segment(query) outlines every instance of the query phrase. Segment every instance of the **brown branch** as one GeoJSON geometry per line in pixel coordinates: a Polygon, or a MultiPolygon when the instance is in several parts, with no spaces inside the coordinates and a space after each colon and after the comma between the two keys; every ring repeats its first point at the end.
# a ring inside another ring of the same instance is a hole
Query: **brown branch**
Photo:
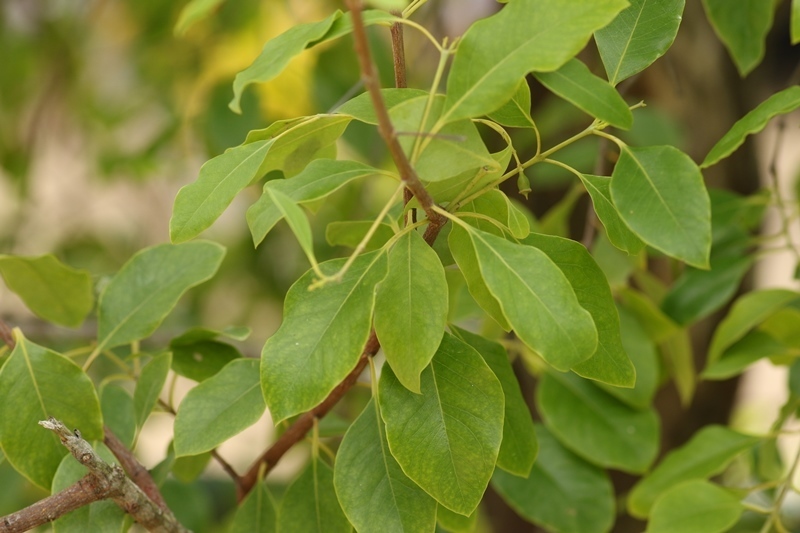
{"type": "Polygon", "coordinates": [[[403,182],[416,198],[425,212],[429,221],[428,231],[432,227],[443,226],[447,219],[432,210],[435,204],[433,199],[423,185],[399,143],[398,139],[382,97],[379,79],[373,65],[362,16],[360,0],[346,0],[351,12],[356,53],[359,61],[361,72],[361,77],[373,103],[378,123],[378,130],[386,144],[403,182]]]}
{"type": "MultiPolygon", "coordinates": [[[[407,88],[406,69],[403,25],[400,23],[393,23],[390,28],[392,40],[392,49],[395,83],[396,88],[407,88]]],[[[392,14],[399,17],[402,16],[400,12],[393,11],[392,14]]]]}
{"type": "Polygon", "coordinates": [[[147,469],[139,462],[133,454],[118,437],[114,434],[110,428],[104,425],[104,442],[109,449],[119,461],[121,466],[130,478],[147,496],[151,501],[167,512],[168,507],[161,494],[157,485],[147,469]]]}
{"type": "Polygon", "coordinates": [[[71,431],[59,421],[52,418],[38,423],[55,433],[74,457],[89,470],[89,474],[75,484],[60,492],[12,515],[0,519],[0,532],[23,531],[22,524],[29,528],[54,520],[66,513],[90,503],[104,499],[111,499],[137,522],[150,531],[159,533],[176,532],[184,533],[188,531],[179,523],[168,509],[163,509],[156,504],[128,477],[120,466],[107,464],[80,435],[78,431],[71,431]]]}
{"type": "Polygon", "coordinates": [[[14,350],[16,343],[13,336],[12,329],[2,320],[0,320],[0,339],[7,345],[10,350],[14,350]]]}

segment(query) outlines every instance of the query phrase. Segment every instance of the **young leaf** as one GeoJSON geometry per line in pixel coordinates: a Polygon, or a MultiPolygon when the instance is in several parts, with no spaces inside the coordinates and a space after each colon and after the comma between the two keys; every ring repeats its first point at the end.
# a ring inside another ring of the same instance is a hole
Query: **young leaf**
{"type": "Polygon", "coordinates": [[[537,404],[548,429],[567,447],[588,461],[606,468],[613,468],[632,473],[643,473],[655,459],[659,444],[659,432],[658,417],[653,410],[643,411],[635,410],[612,397],[590,382],[572,375],[549,372],[542,377],[537,390],[537,404]]]}
{"type": "Polygon", "coordinates": [[[744,509],[739,500],[732,492],[704,480],[693,480],[673,487],[662,495],[655,503],[652,509],[646,533],[686,533],[690,532],[717,533],[728,531],[739,519],[744,509]]]}
{"type": "Polygon", "coordinates": [[[635,369],[622,344],[619,321],[612,294],[604,275],[592,257],[582,245],[569,239],[538,234],[532,234],[522,241],[543,251],[559,267],[570,283],[578,299],[579,304],[591,314],[598,334],[598,342],[597,349],[592,357],[574,366],[572,370],[583,377],[620,387],[633,387],[636,380],[635,369]]]}
{"type": "Polygon", "coordinates": [[[233,85],[234,96],[229,105],[230,109],[236,113],[241,114],[240,100],[245,87],[253,83],[264,83],[274,78],[283,70],[290,60],[301,52],[311,43],[324,37],[336,20],[342,16],[342,12],[338,10],[322,21],[297,25],[267,42],[264,46],[260,54],[248,68],[236,75],[233,85]]]}
{"type": "Polygon", "coordinates": [[[269,195],[271,202],[276,206],[282,217],[284,217],[292,230],[300,245],[307,257],[312,264],[316,263],[313,245],[313,238],[310,224],[305,214],[292,199],[283,193],[276,189],[267,187],[264,192],[269,195]]]}
{"type": "Polygon", "coordinates": [[[199,454],[211,450],[256,422],[266,409],[260,387],[259,360],[242,358],[231,362],[217,374],[190,390],[179,406],[174,427],[175,435],[174,448],[177,457],[199,454]]]}
{"type": "Polygon", "coordinates": [[[464,33],[447,80],[447,94],[442,121],[447,122],[484,115],[492,112],[511,99],[525,75],[530,71],[546,72],[558,69],[584,47],[594,31],[608,24],[628,2],[624,0],[515,0],[504,7],[499,13],[475,23],[464,33]]]}
{"type": "Polygon", "coordinates": [[[334,475],[332,469],[317,457],[312,457],[310,463],[295,481],[291,484],[282,498],[278,516],[278,531],[285,532],[293,531],[311,533],[350,533],[352,529],[339,504],[334,488],[334,475]]]}
{"type": "Polygon", "coordinates": [[[727,0],[702,0],[708,18],[717,34],[728,49],[742,77],[744,77],[758,65],[764,57],[766,36],[772,24],[774,9],[774,2],[759,0],[743,0],[734,4],[727,0]]]}
{"type": "Polygon", "coordinates": [[[638,254],[646,245],[632,232],[621,218],[611,199],[610,187],[612,178],[584,174],[580,174],[581,180],[589,193],[596,213],[605,228],[608,239],[616,247],[632,255],[638,254]]]}
{"type": "Polygon", "coordinates": [[[553,531],[562,532],[605,533],[611,530],[614,521],[615,509],[613,487],[606,473],[599,468],[588,463],[560,445],[544,426],[537,424],[536,429],[540,444],[539,456],[528,478],[516,477],[497,468],[492,479],[492,485],[506,502],[524,519],[553,531]]]}
{"type": "MultiPolygon", "coordinates": [[[[478,262],[483,280],[491,294],[496,298],[503,313],[521,340],[555,368],[564,371],[589,358],[597,349],[597,332],[591,314],[581,307],[568,279],[545,253],[533,247],[511,243],[493,235],[475,229],[465,230],[459,225],[451,229],[451,237],[466,232],[478,262]]],[[[460,266],[463,255],[453,247],[453,254],[460,266]]]]}
{"type": "Polygon", "coordinates": [[[468,515],[474,511],[481,499],[494,469],[502,437],[504,409],[503,387],[474,348],[446,333],[430,365],[421,375],[421,394],[416,394],[403,387],[389,367],[384,367],[381,374],[379,401],[391,453],[408,476],[441,504],[460,514],[468,515]]]}
{"type": "Polygon", "coordinates": [[[613,172],[610,189],[613,202],[624,222],[646,243],[663,252],[699,268],[708,268],[711,242],[711,219],[710,202],[700,171],[688,155],[671,146],[663,146],[639,148],[624,146],[613,172]]]}
{"type": "Polygon", "coordinates": [[[388,362],[399,381],[413,392],[420,393],[420,374],[429,364],[441,341],[447,319],[448,305],[448,291],[443,267],[436,254],[415,230],[404,234],[394,245],[388,254],[388,275],[378,286],[375,305],[374,328],[388,362]]]}
{"type": "Polygon", "coordinates": [[[726,349],[746,335],[748,331],[762,322],[775,312],[800,298],[800,294],[793,291],[778,289],[767,289],[759,291],[752,292],[740,297],[734,304],[729,313],[717,328],[712,339],[708,355],[708,361],[709,365],[718,359],[726,349]]]}
{"type": "MultiPolygon", "coordinates": [[[[778,115],[789,113],[800,107],[800,86],[795,85],[774,94],[760,104],[735,123],[732,127],[710,151],[702,163],[700,168],[705,168],[713,165],[732,154],[744,141],[748,135],[760,132],[772,118],[778,115]]],[[[763,3],[767,5],[768,1],[763,3]]]]}
{"type": "Polygon", "coordinates": [[[210,160],[203,165],[196,181],[181,188],[175,199],[172,216],[170,220],[170,239],[174,244],[190,240],[212,225],[230,204],[238,193],[260,176],[259,170],[273,143],[271,139],[238,146],[210,160]]]}
{"type": "MultiPolygon", "coordinates": [[[[279,329],[266,343],[262,351],[261,382],[265,399],[275,423],[312,408],[321,402],[355,366],[369,336],[375,300],[375,286],[385,277],[387,270],[386,254],[382,250],[359,256],[340,280],[309,291],[309,287],[315,280],[315,272],[309,271],[291,287],[285,299],[283,323],[279,329]]],[[[318,265],[325,275],[333,275],[343,266],[345,259],[338,259],[318,265]]]]}
{"type": "Polygon", "coordinates": [[[259,482],[239,507],[235,514],[228,533],[250,533],[254,532],[265,533],[277,533],[277,509],[265,482],[259,482]]]}
{"type": "Polygon", "coordinates": [[[371,400],[360,415],[347,431],[338,450],[334,470],[334,484],[338,498],[344,512],[357,531],[363,532],[378,531],[392,533],[433,531],[436,522],[437,504],[429,495],[408,478],[390,452],[383,423],[376,400],[371,400]]]}
{"type": "Polygon", "coordinates": [[[86,271],[74,269],[62,263],[53,255],[46,255],[39,257],[24,257],[5,255],[0,255],[0,272],[8,288],[19,296],[30,310],[38,316],[53,323],[70,327],[79,327],[94,305],[91,275],[86,271]]]}
{"type": "Polygon", "coordinates": [[[188,289],[211,278],[217,270],[226,251],[218,244],[206,241],[197,241],[178,245],[162,244],[140,251],[129,260],[112,279],[100,295],[98,307],[98,348],[110,348],[142,339],[153,333],[180,298],[188,289]]]}
{"type": "Polygon", "coordinates": [[[612,85],[591,73],[586,65],[574,57],[554,72],[533,73],[535,77],[550,91],[573,104],[593,117],[623,129],[629,129],[633,123],[633,116],[626,102],[612,85]]]}
{"type": "Polygon", "coordinates": [[[282,211],[275,204],[267,189],[276,190],[284,194],[296,203],[306,203],[319,200],[334,192],[353,179],[381,173],[379,170],[359,162],[321,159],[311,162],[301,173],[289,179],[268,181],[264,187],[264,192],[258,201],[249,208],[246,215],[255,246],[261,243],[267,234],[283,216],[282,211]]]}
{"type": "Polygon", "coordinates": [[[62,457],[68,452],[53,435],[39,426],[38,422],[52,416],[64,422],[69,428],[78,428],[87,440],[103,439],[103,422],[97,394],[89,377],[70,359],[33,343],[26,339],[19,330],[14,329],[16,347],[0,370],[0,444],[7,460],[15,469],[38,486],[48,490],[62,457]]]}
{"type": "MultiPolygon", "coordinates": [[[[366,235],[374,222],[366,219],[365,221],[336,221],[329,223],[326,229],[326,241],[332,246],[344,246],[355,249],[366,235]]],[[[388,240],[394,236],[394,231],[390,225],[381,223],[366,244],[365,251],[372,251],[382,247],[388,240]]]]}
{"type": "Polygon", "coordinates": [[[171,352],[166,352],[151,359],[142,369],[141,374],[137,382],[133,397],[135,418],[137,427],[141,428],[154,408],[166,381],[171,364],[171,352]]]}
{"type": "Polygon", "coordinates": [[[520,82],[516,91],[509,101],[488,115],[491,119],[500,124],[507,127],[532,128],[535,124],[530,114],[531,104],[531,93],[527,82],[524,78],[520,82]]]}
{"type": "Polygon", "coordinates": [[[503,389],[505,400],[505,409],[503,429],[503,437],[496,465],[513,474],[526,478],[537,456],[538,446],[530,411],[521,392],[520,387],[510,363],[505,349],[499,344],[451,325],[452,333],[478,351],[500,382],[503,389]]]}
{"type": "Polygon", "coordinates": [[[627,504],[628,510],[632,516],[643,519],[647,517],[658,498],[669,489],[685,481],[705,479],[720,473],[740,453],[759,442],[760,437],[744,435],[722,426],[711,425],[705,427],[696,433],[689,442],[680,448],[672,451],[644,478],[630,492],[627,504]]]}
{"type": "Polygon", "coordinates": [[[615,85],[646,68],[664,54],[674,41],[681,21],[685,0],[631,0],[631,5],[625,9],[607,26],[595,32],[595,38],[610,84],[615,85]]]}

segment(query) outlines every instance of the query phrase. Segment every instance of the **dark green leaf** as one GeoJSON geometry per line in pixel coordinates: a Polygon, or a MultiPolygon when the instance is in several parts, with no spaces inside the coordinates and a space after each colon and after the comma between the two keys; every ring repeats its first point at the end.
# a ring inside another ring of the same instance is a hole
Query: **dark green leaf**
{"type": "Polygon", "coordinates": [[[191,0],[182,8],[177,22],[174,28],[175,35],[183,35],[195,24],[205,18],[221,4],[225,0],[191,0]]]}
{"type": "Polygon", "coordinates": [[[680,448],[672,451],[643,479],[633,488],[628,499],[628,510],[632,516],[644,519],[649,515],[654,504],[661,495],[669,489],[685,481],[706,479],[723,471],[728,464],[740,453],[758,443],[761,438],[742,434],[721,426],[712,425],[705,427],[695,434],[690,441],[680,448]]]}
{"type": "Polygon", "coordinates": [[[253,489],[237,510],[228,533],[275,533],[277,529],[277,510],[274,502],[264,482],[259,482],[253,489]]]}
{"type": "Polygon", "coordinates": [[[334,471],[334,483],[339,501],[346,515],[358,532],[381,531],[388,533],[433,531],[436,522],[437,506],[435,501],[404,474],[400,466],[390,453],[383,422],[380,417],[378,405],[372,400],[348,430],[338,450],[334,471]]]}
{"type": "Polygon", "coordinates": [[[118,386],[112,384],[102,387],[100,394],[100,403],[105,426],[111,430],[119,439],[122,443],[130,448],[133,444],[136,433],[136,422],[133,398],[129,392],[118,386]]]}
{"type": "Polygon", "coordinates": [[[108,284],[100,295],[98,307],[98,348],[109,348],[139,340],[152,334],[186,290],[211,278],[217,270],[226,251],[218,244],[206,241],[197,241],[178,245],[164,244],[142,250],[129,260],[108,284]]]}
{"type": "Polygon", "coordinates": [[[19,296],[30,310],[40,317],[54,323],[70,327],[79,327],[94,305],[91,276],[88,272],[74,269],[62,263],[53,255],[46,255],[34,258],[5,255],[0,255],[0,272],[8,288],[19,296]]]}
{"type": "MultiPolygon", "coordinates": [[[[312,408],[322,401],[355,366],[369,336],[375,300],[375,285],[385,277],[387,270],[386,254],[378,251],[363,255],[355,260],[340,281],[330,282],[309,292],[309,287],[315,280],[315,272],[309,271],[291,287],[285,299],[283,323],[279,329],[266,343],[262,352],[261,379],[263,393],[275,423],[312,408]]],[[[322,273],[333,276],[343,266],[345,259],[320,263],[322,273]]]]}
{"type": "Polygon", "coordinates": [[[652,509],[646,533],[719,533],[727,531],[738,521],[744,509],[739,500],[732,492],[704,480],[692,480],[673,487],[664,493],[655,503],[652,509]]]}
{"type": "Polygon", "coordinates": [[[611,199],[610,186],[612,178],[591,175],[581,174],[581,179],[591,197],[596,214],[605,227],[608,238],[616,247],[630,254],[637,254],[644,248],[645,244],[628,227],[621,218],[611,199]]]}
{"type": "Polygon", "coordinates": [[[288,488],[282,499],[278,515],[278,531],[285,533],[293,532],[302,533],[328,533],[351,532],[352,528],[341,508],[334,489],[334,475],[332,469],[319,458],[313,457],[310,463],[295,481],[288,488]]]}
{"type": "Polygon", "coordinates": [[[586,533],[604,533],[610,531],[614,522],[615,510],[613,488],[607,474],[599,468],[586,462],[560,445],[544,426],[537,424],[536,430],[540,443],[539,457],[527,479],[514,476],[499,469],[495,471],[491,484],[502,497],[520,516],[529,521],[546,527],[550,531],[565,533],[577,532],[586,533]]]}
{"type": "Polygon", "coordinates": [[[217,373],[226,365],[241,356],[238,350],[229,344],[211,340],[203,340],[184,344],[171,345],[172,353],[172,369],[178,374],[198,382],[204,381],[217,373]]]}
{"type": "Polygon", "coordinates": [[[643,70],[664,54],[674,41],[681,21],[685,0],[631,0],[631,5],[617,16],[612,23],[594,33],[595,39],[610,82],[614,85],[643,70]]]}
{"type": "Polygon", "coordinates": [[[39,426],[38,422],[52,416],[62,421],[67,427],[79,429],[86,439],[99,440],[103,438],[103,422],[97,394],[91,380],[72,360],[28,341],[18,329],[14,329],[16,347],[0,370],[0,444],[7,460],[16,470],[37,485],[49,491],[54,474],[67,450],[52,433],[39,426]]]}
{"type": "Polygon", "coordinates": [[[160,394],[166,381],[171,364],[171,352],[166,352],[151,359],[142,369],[141,374],[137,382],[133,397],[134,403],[134,410],[137,428],[141,428],[147,419],[157,403],[160,394]]]}
{"type": "Polygon", "coordinates": [[[474,511],[481,499],[494,469],[502,438],[504,409],[503,387],[474,348],[446,333],[430,365],[421,375],[421,394],[416,394],[403,387],[389,367],[384,367],[381,374],[379,399],[388,442],[392,454],[408,476],[441,504],[458,513],[468,515],[474,511]]]}
{"type": "Polygon", "coordinates": [[[549,72],[535,73],[534,76],[550,91],[573,104],[593,117],[623,129],[629,129],[633,123],[633,117],[628,105],[612,85],[591,73],[588,68],[580,60],[573,58],[555,71],[549,72]]]}
{"type": "Polygon", "coordinates": [[[710,203],[700,171],[688,155],[671,146],[660,146],[641,148],[624,146],[613,172],[610,189],[613,202],[624,222],[646,243],[663,252],[699,268],[708,268],[711,242],[711,216],[710,203]]]}
{"type": "Polygon", "coordinates": [[[717,34],[728,49],[739,71],[740,75],[744,77],[754,69],[764,57],[766,36],[772,24],[774,8],[774,2],[761,0],[743,0],[733,3],[728,0],[702,0],[707,16],[717,34]]]}

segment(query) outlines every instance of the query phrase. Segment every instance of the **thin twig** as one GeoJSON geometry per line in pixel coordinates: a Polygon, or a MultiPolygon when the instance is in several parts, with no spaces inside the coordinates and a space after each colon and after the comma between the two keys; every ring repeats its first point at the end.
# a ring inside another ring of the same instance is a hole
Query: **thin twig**
{"type": "Polygon", "coordinates": [[[14,349],[16,345],[11,328],[2,320],[0,318],[0,339],[7,345],[10,350],[14,349]]]}
{"type": "Polygon", "coordinates": [[[132,481],[157,505],[164,510],[168,510],[168,507],[161,494],[157,485],[147,469],[139,462],[133,454],[117,436],[113,432],[110,428],[104,425],[104,442],[120,463],[120,464],[132,481]]]}

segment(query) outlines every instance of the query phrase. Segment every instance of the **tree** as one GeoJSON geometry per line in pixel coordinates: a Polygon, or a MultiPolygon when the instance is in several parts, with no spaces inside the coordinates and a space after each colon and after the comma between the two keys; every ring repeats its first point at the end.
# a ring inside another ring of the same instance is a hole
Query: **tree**
{"type": "MultiPolygon", "coordinates": [[[[194,481],[212,459],[229,475],[239,502],[229,510],[232,530],[363,531],[470,531],[495,519],[487,487],[524,519],[548,531],[604,532],[633,518],[647,521],[648,531],[787,530],[781,511],[799,459],[783,466],[775,441],[799,405],[796,334],[800,294],[783,288],[736,293],[756,259],[752,240],[768,205],[782,217],[778,237],[800,258],[789,234],[796,202],[781,194],[773,164],[770,192],[744,195],[705,186],[703,171],[723,162],[771,120],[800,108],[800,87],[793,85],[774,92],[732,124],[698,164],[676,145],[640,143],[648,133],[635,127],[646,102],[626,101],[635,78],[669,50],[683,21],[684,1],[612,0],[513,0],[454,39],[438,38],[413,18],[426,2],[379,2],[369,11],[353,0],[321,21],[297,25],[266,43],[259,57],[235,77],[230,109],[240,113],[247,86],[274,80],[294,57],[351,36],[364,91],[326,113],[275,121],[204,164],[197,179],[177,193],[169,226],[170,242],[139,250],[95,295],[92,276],[51,256],[0,256],[4,282],[44,321],[78,328],[96,306],[97,333],[92,344],[66,355],[35,342],[20,328],[2,330],[6,347],[0,354],[0,444],[5,462],[52,496],[0,520],[0,531],[20,531],[58,517],[57,527],[114,530],[128,527],[126,512],[149,529],[179,531],[191,512],[174,515],[159,487],[169,475],[194,481]],[[242,357],[231,342],[248,337],[247,328],[192,328],[162,341],[152,337],[185,293],[216,276],[227,250],[218,243],[198,239],[248,186],[263,182],[263,191],[245,215],[256,248],[285,220],[311,267],[286,292],[282,325],[264,344],[260,359],[242,357]],[[790,368],[788,400],[769,434],[751,435],[721,424],[702,424],[687,441],[659,456],[662,418],[653,398],[667,381],[687,407],[702,383],[731,378],[766,357],[790,368]],[[320,260],[310,215],[342,189],[370,186],[382,203],[370,221],[345,216],[326,225],[328,244],[353,250],[343,257],[320,260]],[[217,448],[258,421],[266,409],[282,433],[245,472],[236,470],[217,448]],[[132,454],[141,427],[155,408],[173,413],[175,436],[165,460],[148,473],[132,454]],[[419,32],[439,57],[426,90],[407,88],[403,31],[419,32]],[[375,156],[337,157],[337,140],[353,126],[379,132],[391,162],[375,156]],[[532,95],[552,94],[584,122],[580,130],[560,137],[559,125],[531,115],[532,95]],[[269,474],[285,453],[307,438],[312,443],[309,461],[287,488],[270,485],[269,474]],[[382,89],[367,28],[390,31],[395,87],[382,89]],[[568,193],[537,219],[520,199],[545,195],[542,182],[570,183],[568,193]],[[198,382],[179,404],[160,395],[172,374],[198,382]],[[723,308],[725,313],[696,360],[692,336],[723,308]],[[582,222],[579,242],[570,238],[570,222],[582,222]],[[614,503],[621,494],[628,517],[618,518],[614,503]],[[354,388],[361,378],[370,394],[360,396],[354,388]],[[587,152],[597,163],[585,170],[587,152]]],[[[778,1],[733,7],[722,0],[704,0],[705,13],[743,77],[759,65],[778,1]]],[[[221,3],[194,0],[186,5],[177,26],[182,32],[221,3]]],[[[800,1],[791,3],[792,42],[800,41],[800,1]]]]}

